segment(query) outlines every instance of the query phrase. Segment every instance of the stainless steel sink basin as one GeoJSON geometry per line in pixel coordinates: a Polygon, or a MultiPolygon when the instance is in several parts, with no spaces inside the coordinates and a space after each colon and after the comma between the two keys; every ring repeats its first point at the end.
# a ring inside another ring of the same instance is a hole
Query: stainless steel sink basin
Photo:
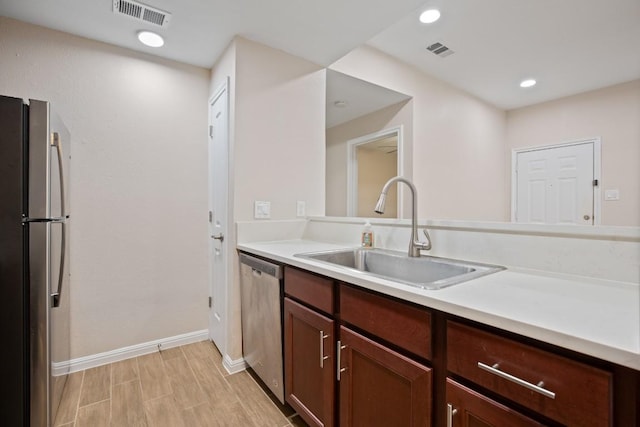
{"type": "Polygon", "coordinates": [[[504,267],[430,256],[408,257],[406,253],[381,249],[371,249],[356,248],[350,249],[294,254],[294,256],[309,259],[358,271],[382,278],[399,282],[420,288],[434,290],[460,283],[499,271],[504,269],[504,267]]]}

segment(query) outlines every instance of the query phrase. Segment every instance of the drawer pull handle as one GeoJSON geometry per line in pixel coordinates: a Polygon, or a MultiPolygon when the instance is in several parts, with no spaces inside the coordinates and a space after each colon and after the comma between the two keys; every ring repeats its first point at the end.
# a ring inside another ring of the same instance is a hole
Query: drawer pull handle
{"type": "Polygon", "coordinates": [[[453,427],[453,416],[457,413],[457,409],[454,409],[452,405],[451,404],[447,404],[447,427],[453,427]]]}
{"type": "Polygon", "coordinates": [[[324,355],[324,339],[328,338],[328,335],[324,334],[325,333],[321,330],[319,331],[320,341],[320,368],[322,369],[324,366],[324,360],[328,359],[330,357],[324,355]]]}
{"type": "Polygon", "coordinates": [[[543,388],[544,382],[540,381],[537,385],[526,381],[500,370],[499,368],[499,364],[495,364],[492,366],[487,365],[481,362],[476,363],[479,368],[512,382],[543,395],[551,399],[555,399],[555,393],[543,388]]]}
{"type": "Polygon", "coordinates": [[[341,377],[341,373],[347,370],[347,368],[342,368],[341,365],[341,350],[345,349],[348,346],[342,344],[340,340],[338,340],[337,343],[337,354],[336,373],[337,381],[340,381],[341,377]]]}

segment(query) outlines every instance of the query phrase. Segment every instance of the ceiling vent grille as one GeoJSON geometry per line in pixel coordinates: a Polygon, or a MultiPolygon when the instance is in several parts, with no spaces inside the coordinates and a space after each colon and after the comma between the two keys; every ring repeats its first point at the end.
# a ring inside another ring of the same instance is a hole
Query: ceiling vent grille
{"type": "Polygon", "coordinates": [[[439,42],[437,42],[432,44],[427,47],[427,50],[442,58],[446,57],[454,53],[454,51],[450,49],[450,48],[439,42]]]}
{"type": "Polygon", "coordinates": [[[113,0],[113,12],[116,14],[123,15],[164,28],[168,25],[171,17],[170,13],[161,10],[132,0],[113,0]]]}

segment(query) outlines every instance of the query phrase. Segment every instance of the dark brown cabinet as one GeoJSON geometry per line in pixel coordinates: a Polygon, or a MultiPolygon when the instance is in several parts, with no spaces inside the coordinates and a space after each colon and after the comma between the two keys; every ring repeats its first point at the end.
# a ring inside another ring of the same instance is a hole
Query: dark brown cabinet
{"type": "Polygon", "coordinates": [[[483,395],[459,384],[450,379],[447,379],[446,390],[447,412],[447,426],[452,427],[531,427],[543,425],[526,417],[511,409],[490,399],[483,395]]]}
{"type": "Polygon", "coordinates": [[[334,401],[335,379],[333,366],[334,342],[334,321],[320,314],[285,297],[284,305],[285,387],[285,399],[310,426],[334,426],[334,401]]]}
{"type": "Polygon", "coordinates": [[[376,340],[380,336],[381,341],[386,341],[407,351],[426,358],[430,355],[430,318],[428,313],[413,306],[332,282],[326,278],[288,267],[285,271],[284,321],[285,371],[285,399],[310,426],[331,426],[337,423],[341,426],[393,427],[430,427],[432,417],[432,373],[430,368],[376,340]],[[368,338],[344,325],[337,327],[339,322],[345,322],[368,333],[368,338]],[[401,324],[404,333],[394,333],[401,324]],[[336,300],[342,309],[336,309],[336,300]]]}
{"type": "Polygon", "coordinates": [[[640,372],[592,358],[381,294],[292,267],[285,267],[284,335],[285,351],[285,399],[311,426],[381,426],[522,427],[549,425],[601,427],[640,425],[640,372]]]}
{"type": "Polygon", "coordinates": [[[332,316],[334,312],[334,283],[331,279],[289,267],[285,267],[285,281],[284,286],[285,290],[285,294],[305,303],[322,312],[332,316]]]}
{"type": "Polygon", "coordinates": [[[612,419],[612,374],[608,372],[474,327],[450,321],[447,324],[447,366],[448,370],[545,416],[566,425],[573,425],[587,427],[610,426],[612,419]]]}
{"type": "Polygon", "coordinates": [[[375,337],[397,346],[425,360],[431,359],[431,313],[424,308],[420,308],[413,305],[359,289],[341,283],[339,290],[340,312],[341,321],[366,331],[375,337]]]}
{"type": "Polygon", "coordinates": [[[338,351],[339,389],[339,425],[343,427],[354,426],[382,427],[395,426],[431,426],[431,396],[432,378],[430,369],[375,342],[342,326],[340,330],[340,338],[338,351]]]}

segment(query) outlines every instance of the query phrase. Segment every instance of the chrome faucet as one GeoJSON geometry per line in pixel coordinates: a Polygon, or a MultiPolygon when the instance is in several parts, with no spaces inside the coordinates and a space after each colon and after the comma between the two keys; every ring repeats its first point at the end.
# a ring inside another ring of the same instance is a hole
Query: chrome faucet
{"type": "Polygon", "coordinates": [[[379,198],[374,209],[376,213],[380,214],[384,213],[386,198],[389,187],[396,182],[402,182],[410,187],[412,198],[412,215],[411,222],[412,232],[408,252],[408,257],[420,257],[420,250],[427,250],[431,249],[431,240],[427,230],[423,229],[427,242],[418,241],[417,222],[417,191],[413,183],[399,175],[388,180],[385,184],[382,190],[379,198]]]}

